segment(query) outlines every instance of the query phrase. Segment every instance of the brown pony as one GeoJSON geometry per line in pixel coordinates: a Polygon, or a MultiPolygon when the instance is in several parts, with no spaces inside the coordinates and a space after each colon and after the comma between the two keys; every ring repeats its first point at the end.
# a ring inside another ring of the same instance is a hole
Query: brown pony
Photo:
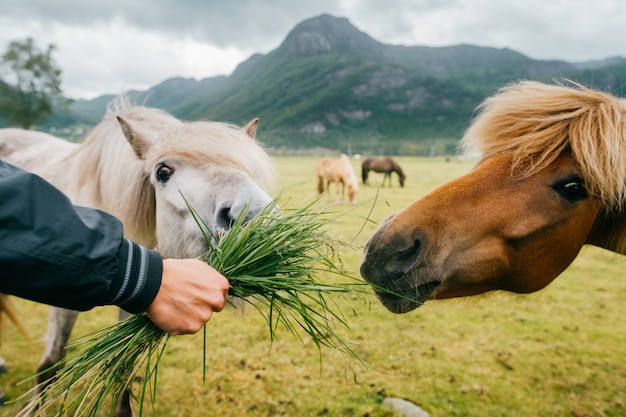
{"type": "Polygon", "coordinates": [[[395,160],[390,157],[385,157],[384,159],[368,158],[364,159],[362,163],[362,178],[363,184],[367,184],[369,171],[373,171],[379,173],[384,173],[382,184],[383,187],[387,179],[390,187],[391,187],[391,175],[393,172],[397,173],[399,180],[400,187],[404,187],[404,184],[406,177],[401,167],[395,160]]]}
{"type": "Polygon", "coordinates": [[[330,199],[330,184],[335,182],[336,186],[337,202],[342,203],[345,197],[347,187],[348,198],[353,205],[357,203],[358,181],[347,155],[341,154],[339,159],[324,158],[320,160],[317,166],[317,186],[318,194],[328,193],[330,199]]]}
{"type": "Polygon", "coordinates": [[[467,296],[495,290],[529,293],[542,289],[559,275],[577,256],[583,244],[591,244],[622,254],[626,254],[626,100],[578,85],[548,85],[536,82],[523,82],[503,88],[479,107],[480,112],[464,136],[462,143],[466,149],[482,151],[483,158],[471,172],[442,186],[387,219],[371,237],[366,246],[360,272],[365,279],[376,286],[379,299],[391,311],[405,314],[430,299],[467,296]]]}

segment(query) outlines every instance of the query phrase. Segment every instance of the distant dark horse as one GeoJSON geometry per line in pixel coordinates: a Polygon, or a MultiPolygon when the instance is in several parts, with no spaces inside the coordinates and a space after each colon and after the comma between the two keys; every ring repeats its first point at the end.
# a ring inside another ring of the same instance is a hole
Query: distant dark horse
{"type": "Polygon", "coordinates": [[[364,159],[362,163],[362,179],[364,184],[367,184],[367,182],[369,171],[383,173],[385,174],[382,183],[383,187],[387,179],[391,187],[391,173],[394,172],[398,174],[400,186],[403,187],[406,176],[404,174],[399,164],[390,157],[385,157],[384,159],[368,158],[364,159]]]}

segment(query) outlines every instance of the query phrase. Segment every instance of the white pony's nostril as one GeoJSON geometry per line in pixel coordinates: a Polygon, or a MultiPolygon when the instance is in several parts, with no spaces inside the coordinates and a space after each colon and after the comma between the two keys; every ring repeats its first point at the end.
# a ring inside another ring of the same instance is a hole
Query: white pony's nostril
{"type": "Polygon", "coordinates": [[[229,230],[236,219],[232,216],[232,212],[230,207],[224,207],[219,209],[217,213],[216,220],[216,224],[218,228],[225,230],[229,230]]]}
{"type": "MultiPolygon", "coordinates": [[[[216,214],[216,224],[218,228],[225,230],[229,230],[237,219],[242,215],[241,210],[237,209],[238,208],[227,206],[229,207],[223,207],[218,210],[216,214]]],[[[248,209],[242,223],[245,224],[254,218],[260,211],[259,209],[248,209]]]]}

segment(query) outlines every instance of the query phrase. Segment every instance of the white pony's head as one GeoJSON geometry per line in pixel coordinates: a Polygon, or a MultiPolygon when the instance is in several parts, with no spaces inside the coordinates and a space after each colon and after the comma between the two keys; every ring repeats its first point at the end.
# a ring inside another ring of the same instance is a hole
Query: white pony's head
{"type": "Polygon", "coordinates": [[[274,184],[274,171],[270,158],[255,138],[258,119],[252,121],[243,128],[222,122],[198,122],[184,123],[170,115],[156,109],[137,107],[106,117],[100,129],[96,128],[88,141],[99,142],[98,191],[100,200],[115,199],[108,202],[99,202],[106,209],[108,204],[112,213],[122,218],[127,236],[144,244],[157,247],[164,257],[196,257],[208,248],[202,233],[188,206],[196,212],[211,232],[226,230],[246,206],[250,218],[273,201],[266,191],[274,184]],[[112,179],[121,176],[121,172],[126,172],[125,187],[112,179]]]}

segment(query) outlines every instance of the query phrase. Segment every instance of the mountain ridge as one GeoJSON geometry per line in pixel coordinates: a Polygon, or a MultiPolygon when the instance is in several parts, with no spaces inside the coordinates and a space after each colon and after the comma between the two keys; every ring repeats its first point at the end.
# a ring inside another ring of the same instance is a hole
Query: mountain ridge
{"type": "MultiPolygon", "coordinates": [[[[347,18],[325,14],[305,20],[294,27],[277,48],[266,54],[254,54],[239,64],[230,75],[197,80],[179,77],[170,78],[144,91],[128,92],[134,102],[163,109],[185,120],[220,120],[243,124],[255,117],[261,118],[260,137],[270,147],[303,148],[321,146],[344,151],[348,148],[361,153],[415,153],[432,146],[433,141],[443,141],[444,152],[454,152],[454,145],[470,121],[475,108],[484,98],[506,84],[521,79],[545,81],[566,78],[602,89],[614,89],[621,86],[626,60],[617,56],[587,63],[573,63],[556,60],[535,60],[511,49],[466,45],[441,47],[389,45],[380,42],[353,26],[347,18]]],[[[93,100],[77,100],[69,109],[76,120],[95,125],[103,115],[107,95],[93,100]]]]}

